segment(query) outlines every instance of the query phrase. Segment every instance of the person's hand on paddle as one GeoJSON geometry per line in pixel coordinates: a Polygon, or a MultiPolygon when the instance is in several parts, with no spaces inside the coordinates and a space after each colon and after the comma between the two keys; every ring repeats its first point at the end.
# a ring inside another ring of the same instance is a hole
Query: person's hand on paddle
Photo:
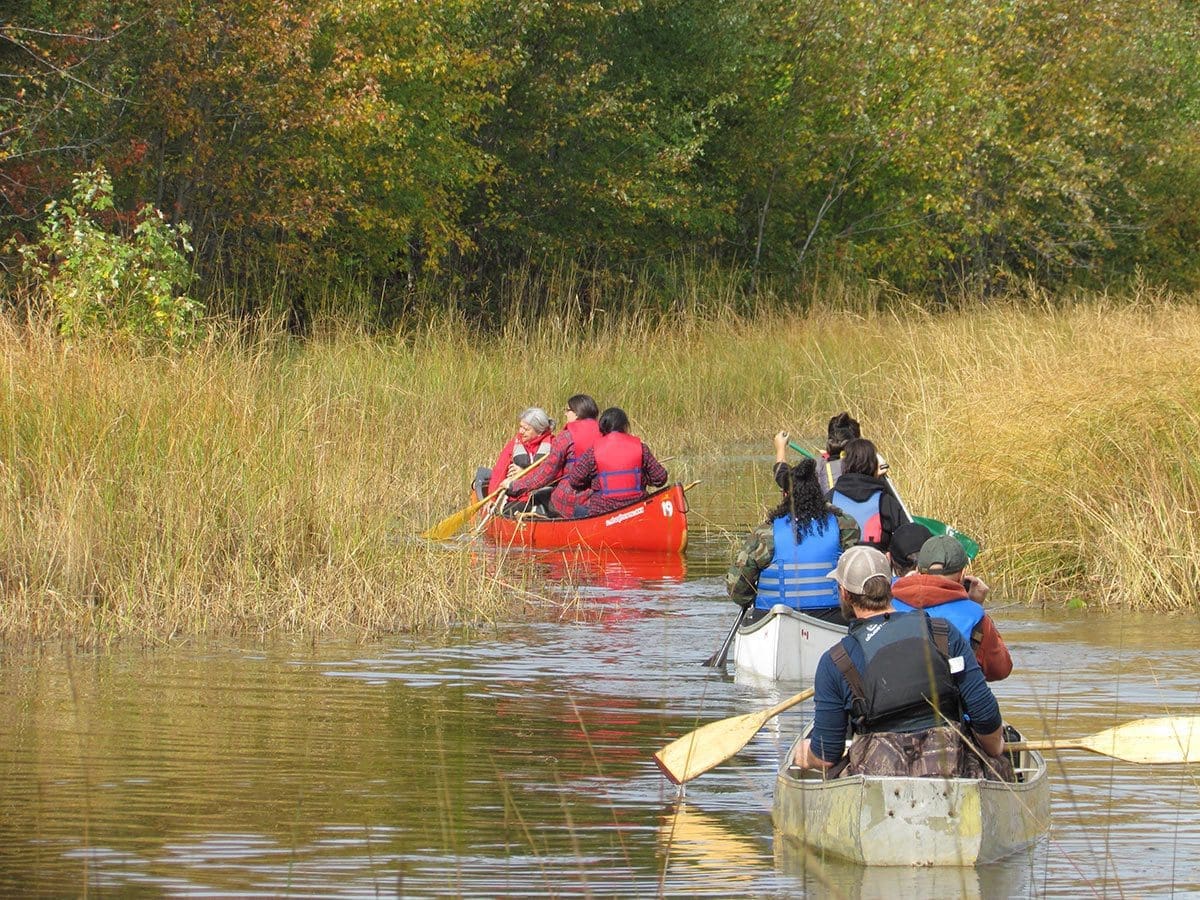
{"type": "Polygon", "coordinates": [[[516,479],[516,478],[512,476],[512,468],[516,467],[510,467],[510,477],[505,478],[500,484],[500,487],[507,493],[516,479]]]}
{"type": "Polygon", "coordinates": [[[963,581],[963,585],[966,590],[968,599],[969,599],[982,605],[985,601],[990,592],[989,586],[980,578],[976,576],[964,576],[963,581]]]}
{"type": "Polygon", "coordinates": [[[786,431],[781,429],[774,437],[774,443],[776,454],[776,463],[786,462],[786,452],[790,434],[786,431]]]}

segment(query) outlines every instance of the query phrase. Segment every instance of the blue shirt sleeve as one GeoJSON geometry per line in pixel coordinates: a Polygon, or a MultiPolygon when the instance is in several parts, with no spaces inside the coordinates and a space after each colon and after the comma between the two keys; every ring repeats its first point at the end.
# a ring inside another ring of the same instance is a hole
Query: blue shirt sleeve
{"type": "Polygon", "coordinates": [[[827,762],[834,763],[840,760],[844,754],[852,697],[849,686],[829,654],[825,652],[819,661],[814,679],[814,723],[810,735],[812,753],[827,762]]]}
{"type": "Polygon", "coordinates": [[[952,625],[949,630],[948,647],[951,659],[962,657],[964,665],[963,671],[955,675],[963,707],[970,720],[972,730],[983,735],[996,730],[1002,725],[1002,718],[998,703],[987,682],[967,639],[952,625]]]}

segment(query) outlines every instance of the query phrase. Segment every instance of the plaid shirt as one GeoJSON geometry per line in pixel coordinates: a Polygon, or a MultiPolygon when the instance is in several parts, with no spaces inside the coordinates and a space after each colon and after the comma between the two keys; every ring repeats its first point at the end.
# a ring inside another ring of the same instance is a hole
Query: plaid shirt
{"type": "MultiPolygon", "coordinates": [[[[578,491],[587,490],[590,496],[586,503],[586,512],[580,510],[579,515],[597,515],[627,506],[638,499],[604,498],[595,494],[599,480],[593,448],[589,450],[578,458],[568,473],[566,480],[578,491]]],[[[667,471],[643,442],[642,447],[642,478],[643,488],[642,497],[646,496],[645,486],[665,484],[670,479],[667,471]]]]}

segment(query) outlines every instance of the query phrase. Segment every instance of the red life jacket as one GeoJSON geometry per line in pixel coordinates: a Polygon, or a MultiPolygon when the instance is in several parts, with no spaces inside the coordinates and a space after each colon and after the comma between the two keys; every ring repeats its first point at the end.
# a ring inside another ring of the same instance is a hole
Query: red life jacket
{"type": "Polygon", "coordinates": [[[571,422],[566,423],[564,427],[570,434],[572,439],[572,448],[568,457],[565,462],[565,467],[569,467],[576,459],[592,448],[599,437],[598,423],[596,419],[578,419],[571,422]]]}
{"type": "Polygon", "coordinates": [[[620,432],[611,432],[598,438],[593,447],[597,473],[599,496],[610,499],[638,498],[642,496],[642,469],[643,447],[640,438],[620,432]]]}

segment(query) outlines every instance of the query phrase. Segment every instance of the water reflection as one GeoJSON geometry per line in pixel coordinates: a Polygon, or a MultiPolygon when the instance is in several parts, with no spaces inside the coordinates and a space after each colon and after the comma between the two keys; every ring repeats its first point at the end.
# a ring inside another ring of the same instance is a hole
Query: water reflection
{"type": "MultiPolygon", "coordinates": [[[[800,708],[777,718],[736,757],[688,786],[683,804],[650,759],[652,751],[701,723],[771,705],[781,688],[747,684],[699,665],[723,639],[732,613],[721,583],[731,543],[715,529],[692,543],[687,560],[533,552],[550,589],[578,597],[580,614],[557,622],[496,626],[453,641],[399,639],[378,645],[275,646],[265,649],[187,647],[80,657],[53,653],[0,659],[0,894],[66,895],[86,893],[345,896],[546,894],[768,896],[984,896],[1168,895],[1200,891],[1200,829],[1196,772],[1171,767],[1149,770],[1077,752],[1052,757],[1052,835],[1029,855],[979,869],[878,871],[811,856],[773,834],[770,815],[775,767],[808,714],[800,708]]],[[[1031,737],[1086,734],[1128,719],[1195,709],[1200,691],[1200,626],[1190,618],[1056,616],[1014,607],[995,613],[1019,670],[996,688],[1005,712],[1031,737]]],[[[752,522],[759,510],[727,497],[713,498],[752,522]]],[[[704,510],[711,496],[696,494],[692,508],[704,510]]]]}

